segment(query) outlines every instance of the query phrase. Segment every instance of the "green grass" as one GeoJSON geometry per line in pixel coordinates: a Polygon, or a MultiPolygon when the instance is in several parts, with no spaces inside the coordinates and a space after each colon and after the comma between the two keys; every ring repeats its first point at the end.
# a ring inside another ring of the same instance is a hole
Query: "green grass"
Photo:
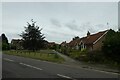
{"type": "Polygon", "coordinates": [[[54,62],[60,63],[64,62],[64,59],[58,55],[53,53],[53,51],[51,50],[43,50],[34,52],[22,50],[11,50],[7,51],[2,52],[9,55],[11,55],[18,56],[30,58],[42,60],[54,62]],[[49,54],[52,53],[54,54],[49,54]]]}
{"type": "Polygon", "coordinates": [[[81,56],[86,55],[86,51],[84,49],[83,51],[77,50],[72,50],[70,53],[70,57],[75,59],[79,59],[80,57],[81,56]]]}

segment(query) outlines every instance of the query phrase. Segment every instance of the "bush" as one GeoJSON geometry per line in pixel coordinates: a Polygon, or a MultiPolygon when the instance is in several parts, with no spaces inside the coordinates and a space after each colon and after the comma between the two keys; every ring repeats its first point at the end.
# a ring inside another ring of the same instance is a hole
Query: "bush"
{"type": "Polygon", "coordinates": [[[70,57],[74,58],[75,59],[80,60],[81,56],[86,54],[86,50],[81,50],[83,51],[79,50],[71,50],[70,53],[70,57]]]}
{"type": "Polygon", "coordinates": [[[62,53],[69,56],[69,49],[66,47],[61,47],[61,53],[62,53]]]}
{"type": "Polygon", "coordinates": [[[87,52],[86,57],[87,61],[94,62],[98,62],[99,63],[103,62],[104,58],[103,53],[100,51],[90,51],[92,52],[87,52]]]}
{"type": "Polygon", "coordinates": [[[71,53],[70,51],[70,56],[75,59],[79,59],[80,55],[80,51],[72,51],[71,53]]]}

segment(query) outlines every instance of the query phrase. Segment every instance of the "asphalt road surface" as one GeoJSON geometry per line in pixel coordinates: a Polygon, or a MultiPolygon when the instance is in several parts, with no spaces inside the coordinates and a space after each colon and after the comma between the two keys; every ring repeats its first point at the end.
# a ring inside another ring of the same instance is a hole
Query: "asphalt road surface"
{"type": "Polygon", "coordinates": [[[94,70],[90,69],[87,69],[79,67],[72,66],[68,65],[61,64],[50,62],[38,60],[27,58],[15,56],[3,54],[3,58],[1,59],[3,59],[2,68],[2,78],[65,78],[69,79],[86,78],[117,78],[119,77],[117,73],[107,72],[103,71],[99,71],[92,69],[94,70]]]}

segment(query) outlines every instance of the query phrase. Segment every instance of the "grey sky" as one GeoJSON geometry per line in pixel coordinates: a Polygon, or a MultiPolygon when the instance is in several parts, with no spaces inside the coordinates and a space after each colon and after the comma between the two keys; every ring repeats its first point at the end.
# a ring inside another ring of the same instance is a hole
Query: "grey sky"
{"type": "Polygon", "coordinates": [[[45,34],[46,40],[50,41],[54,41],[58,43],[62,43],[60,42],[65,41],[69,42],[74,36],[78,36],[81,37],[86,36],[86,34],[88,30],[92,33],[94,33],[111,28],[115,30],[119,29],[118,28],[118,3],[116,2],[102,2],[104,3],[96,2],[54,2],[36,2],[38,3],[32,2],[21,2],[17,3],[13,2],[3,2],[2,5],[3,12],[2,10],[3,16],[2,14],[3,27],[2,32],[4,32],[9,39],[9,41],[14,38],[16,38],[14,39],[20,38],[18,34],[20,34],[24,29],[24,25],[25,27],[27,23],[25,22],[30,22],[31,19],[35,19],[33,20],[37,21],[37,25],[41,28],[43,28],[42,32],[45,34]],[[110,24],[108,25],[107,26],[107,21],[110,24]]]}

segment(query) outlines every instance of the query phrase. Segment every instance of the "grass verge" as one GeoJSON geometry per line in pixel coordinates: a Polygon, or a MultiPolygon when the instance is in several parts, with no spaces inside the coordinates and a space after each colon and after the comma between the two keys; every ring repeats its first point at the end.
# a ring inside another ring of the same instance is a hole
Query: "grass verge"
{"type": "Polygon", "coordinates": [[[55,53],[52,52],[52,50],[43,50],[34,52],[22,50],[10,50],[8,51],[3,51],[4,54],[12,55],[17,56],[25,57],[35,59],[47,61],[53,62],[62,63],[64,62],[64,59],[60,56],[55,53]]]}

